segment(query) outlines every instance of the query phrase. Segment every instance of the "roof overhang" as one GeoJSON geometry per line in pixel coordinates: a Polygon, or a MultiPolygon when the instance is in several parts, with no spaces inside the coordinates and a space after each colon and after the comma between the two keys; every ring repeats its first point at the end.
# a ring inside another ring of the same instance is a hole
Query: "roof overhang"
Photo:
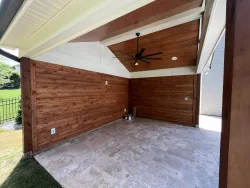
{"type": "Polygon", "coordinates": [[[26,0],[24,4],[8,28],[0,42],[0,46],[3,46],[13,48],[18,48],[20,57],[26,56],[27,57],[33,58],[59,45],[69,41],[96,28],[145,5],[153,1],[154,0],[128,0],[124,1],[110,0],[64,0],[44,1],[26,0]],[[60,4],[61,2],[65,2],[64,4],[60,4]],[[47,6],[47,9],[43,8],[47,6]]]}
{"type": "Polygon", "coordinates": [[[0,0],[0,39],[1,39],[8,27],[12,21],[16,14],[19,10],[22,5],[24,0],[0,0]]]}

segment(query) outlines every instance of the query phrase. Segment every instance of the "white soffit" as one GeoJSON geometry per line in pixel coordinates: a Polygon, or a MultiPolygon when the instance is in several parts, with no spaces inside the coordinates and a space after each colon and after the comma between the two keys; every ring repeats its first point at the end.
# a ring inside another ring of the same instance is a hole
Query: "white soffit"
{"type": "Polygon", "coordinates": [[[69,41],[77,37],[103,25],[117,18],[154,1],[152,0],[128,0],[124,1],[110,0],[36,0],[26,0],[23,6],[17,14],[3,39],[0,43],[0,45],[19,48],[20,52],[20,57],[26,56],[27,57],[33,58],[59,45],[69,41]]]}
{"type": "Polygon", "coordinates": [[[130,78],[138,78],[155,77],[171,76],[186,75],[191,75],[196,74],[196,66],[190,66],[188,67],[172,68],[166,69],[152,70],[148,71],[132,72],[130,74],[130,78]]]}
{"type": "Polygon", "coordinates": [[[226,21],[226,0],[214,0],[213,6],[212,9],[205,36],[203,46],[201,46],[201,50],[200,55],[198,58],[197,74],[198,73],[202,73],[204,69],[209,62],[217,44],[224,32],[226,21]]]}
{"type": "Polygon", "coordinates": [[[46,0],[26,0],[13,20],[6,32],[3,36],[0,42],[0,44],[4,46],[8,46],[14,48],[18,48],[24,44],[29,38],[31,36],[47,23],[55,16],[59,13],[63,11],[73,0],[52,0],[54,1],[46,0]]]}
{"type": "Polygon", "coordinates": [[[102,41],[102,44],[106,46],[108,46],[119,43],[125,41],[135,38],[135,34],[136,32],[140,32],[142,37],[144,35],[145,35],[159,31],[169,28],[179,25],[196,20],[200,19],[201,17],[202,12],[204,12],[204,8],[203,6],[201,7],[195,8],[179,14],[173,16],[159,21],[153,23],[130,31],[102,41]]]}

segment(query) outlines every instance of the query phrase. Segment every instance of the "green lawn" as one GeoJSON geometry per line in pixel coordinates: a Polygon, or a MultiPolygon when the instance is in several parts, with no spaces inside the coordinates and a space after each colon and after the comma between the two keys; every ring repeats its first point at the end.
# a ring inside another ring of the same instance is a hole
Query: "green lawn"
{"type": "Polygon", "coordinates": [[[12,98],[16,97],[20,97],[21,95],[21,89],[0,89],[0,99],[12,98]]]}
{"type": "Polygon", "coordinates": [[[22,160],[22,134],[21,130],[7,131],[0,130],[0,187],[3,188],[46,188],[62,188],[53,178],[34,158],[22,160]]]}
{"type": "Polygon", "coordinates": [[[8,121],[14,120],[17,115],[19,107],[19,103],[18,105],[19,99],[11,99],[13,98],[20,97],[21,95],[21,90],[19,89],[0,89],[0,124],[4,122],[3,120],[8,121]],[[9,99],[10,97],[11,101],[6,101],[6,99],[9,99]],[[4,101],[1,100],[3,99],[4,101]],[[12,103],[14,104],[9,104],[12,103]],[[7,105],[8,104],[10,105],[7,105]]]}

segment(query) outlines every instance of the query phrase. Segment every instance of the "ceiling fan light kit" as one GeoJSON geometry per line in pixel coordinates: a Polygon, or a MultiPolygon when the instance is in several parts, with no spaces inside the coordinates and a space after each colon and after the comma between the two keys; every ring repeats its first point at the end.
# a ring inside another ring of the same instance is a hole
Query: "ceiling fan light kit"
{"type": "Polygon", "coordinates": [[[145,48],[141,48],[140,52],[139,49],[139,41],[140,33],[138,32],[136,33],[137,39],[137,47],[136,54],[134,56],[123,52],[121,50],[120,52],[126,55],[131,57],[134,61],[134,65],[137,66],[138,64],[138,60],[148,64],[149,64],[151,63],[147,60],[162,60],[162,58],[152,57],[153,56],[160,55],[164,53],[162,52],[158,52],[146,55],[143,56],[144,51],[146,50],[145,48]]]}

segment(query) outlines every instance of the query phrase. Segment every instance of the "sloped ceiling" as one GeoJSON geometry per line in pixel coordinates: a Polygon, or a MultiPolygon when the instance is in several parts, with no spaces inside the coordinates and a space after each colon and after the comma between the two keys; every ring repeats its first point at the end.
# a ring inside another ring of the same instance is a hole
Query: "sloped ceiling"
{"type": "Polygon", "coordinates": [[[98,41],[102,41],[121,34],[141,27],[164,19],[181,13],[202,6],[202,0],[157,0],[131,12],[112,21],[77,38],[72,40],[71,42],[85,42],[98,41]]]}
{"type": "Polygon", "coordinates": [[[136,38],[116,44],[109,46],[108,47],[128,70],[129,72],[133,72],[153,70],[171,68],[183,67],[192,66],[196,66],[199,35],[199,19],[191,22],[160,31],[140,37],[139,40],[139,49],[144,48],[146,49],[143,55],[151,54],[157,52],[163,52],[163,55],[154,56],[162,58],[162,60],[148,60],[150,64],[145,63],[141,61],[138,61],[139,65],[134,65],[134,61],[132,57],[122,54],[125,53],[129,54],[133,57],[136,53],[136,48],[137,40],[136,38]],[[177,57],[177,60],[173,61],[171,57],[177,57]]]}
{"type": "MultiPolygon", "coordinates": [[[[199,26],[199,20],[203,14],[206,7],[205,0],[128,0],[124,1],[110,0],[56,0],[52,1],[48,0],[25,0],[22,7],[13,20],[0,41],[0,46],[8,46],[12,48],[19,48],[20,53],[20,57],[29,57],[44,61],[120,76],[127,77],[135,75],[142,77],[173,74],[180,74],[191,73],[196,65],[197,59],[197,51],[201,30],[205,28],[199,26]],[[125,61],[119,57],[118,51],[123,51],[134,55],[135,51],[135,44],[134,35],[137,31],[141,33],[141,47],[146,48],[145,54],[163,51],[162,61],[153,61],[150,65],[139,63],[139,66],[135,67],[132,60],[125,61]],[[108,54],[106,59],[97,50],[102,49],[108,54]],[[109,62],[108,58],[114,60],[109,65],[100,63],[101,61],[109,62]],[[178,57],[176,61],[171,60],[172,57],[178,57]],[[70,41],[73,43],[65,44],[70,41]],[[112,58],[116,55],[118,58],[112,58]]],[[[221,30],[218,26],[224,20],[217,22],[215,19],[213,28],[208,31],[202,31],[207,35],[215,30],[221,30]]],[[[225,0],[214,1],[213,7],[220,3],[224,5],[225,0]]],[[[202,50],[208,57],[211,51],[202,50]]],[[[212,16],[208,16],[207,23],[210,23],[212,16]]],[[[206,38],[205,42],[209,42],[213,38],[206,38]]],[[[207,63],[206,57],[202,62],[207,63]]],[[[220,12],[218,5],[218,9],[212,9],[220,12]]],[[[211,10],[211,15],[215,12],[211,10]]]]}
{"type": "Polygon", "coordinates": [[[128,0],[124,1],[110,0],[25,0],[22,7],[18,12],[0,41],[0,46],[3,46],[11,48],[19,48],[19,57],[24,57],[22,56],[33,58],[53,48],[71,40],[79,36],[105,24],[138,8],[152,2],[154,0],[128,0]]]}

